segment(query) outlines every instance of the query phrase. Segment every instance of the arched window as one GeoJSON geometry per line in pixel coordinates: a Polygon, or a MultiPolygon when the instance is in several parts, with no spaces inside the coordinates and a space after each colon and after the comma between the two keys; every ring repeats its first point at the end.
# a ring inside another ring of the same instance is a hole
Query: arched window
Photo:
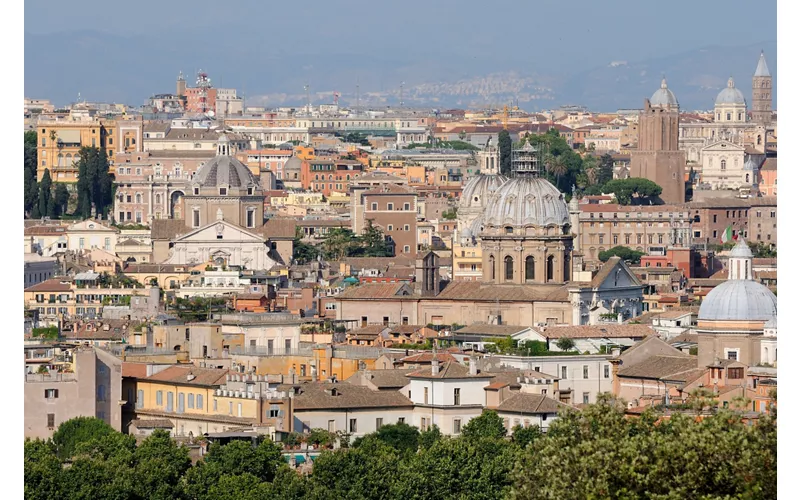
{"type": "Polygon", "coordinates": [[[554,279],[554,256],[550,255],[552,256],[548,256],[547,261],[546,277],[548,282],[554,279]]]}
{"type": "Polygon", "coordinates": [[[720,169],[722,170],[726,170],[726,160],[722,159],[720,163],[720,169]]]}
{"type": "Polygon", "coordinates": [[[513,280],[514,275],[513,264],[513,258],[510,256],[506,256],[504,260],[505,260],[505,280],[509,281],[513,280]]]}
{"type": "Polygon", "coordinates": [[[57,164],[59,167],[64,166],[64,158],[62,154],[60,153],[59,152],[57,159],[57,164]]]}
{"type": "Polygon", "coordinates": [[[525,280],[531,280],[535,279],[535,266],[534,268],[535,262],[533,256],[527,256],[525,262],[525,280]]]}
{"type": "Polygon", "coordinates": [[[495,260],[494,256],[490,256],[489,259],[489,267],[491,271],[491,280],[495,280],[496,278],[496,273],[495,260]]]}
{"type": "Polygon", "coordinates": [[[135,197],[136,199],[136,203],[142,203],[142,197],[140,193],[137,193],[135,197]]]}
{"type": "Polygon", "coordinates": [[[762,143],[762,138],[759,134],[757,137],[757,145],[761,145],[762,143]]]}
{"type": "Polygon", "coordinates": [[[745,182],[748,183],[750,182],[749,174],[746,174],[746,177],[745,182]]]}
{"type": "Polygon", "coordinates": [[[71,166],[73,163],[73,155],[69,153],[67,153],[65,158],[67,167],[68,166],[71,166]]]}
{"type": "Polygon", "coordinates": [[[155,202],[157,205],[161,204],[161,196],[160,194],[156,194],[155,197],[155,202]]]}

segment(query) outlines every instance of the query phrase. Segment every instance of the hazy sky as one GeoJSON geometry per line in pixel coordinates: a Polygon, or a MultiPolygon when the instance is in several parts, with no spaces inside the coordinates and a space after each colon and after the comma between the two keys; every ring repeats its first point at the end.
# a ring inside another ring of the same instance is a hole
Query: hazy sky
{"type": "Polygon", "coordinates": [[[300,2],[191,0],[138,0],[132,3],[86,0],[55,2],[48,0],[26,0],[25,31],[38,34],[77,30],[98,30],[124,35],[173,35],[176,43],[213,43],[223,37],[230,43],[261,44],[266,52],[296,51],[302,54],[315,54],[333,50],[338,53],[373,53],[384,50],[407,52],[426,57],[464,53],[496,53],[510,57],[521,52],[541,51],[541,62],[551,64],[562,60],[564,64],[599,64],[618,59],[631,61],[713,45],[743,45],[776,38],[776,1],[728,0],[724,2],[696,0],[653,1],[649,0],[574,0],[567,2],[550,0],[510,1],[446,0],[410,0],[389,2],[380,0],[304,0],[300,2]],[[547,51],[560,56],[556,58],[548,57],[547,51]]]}

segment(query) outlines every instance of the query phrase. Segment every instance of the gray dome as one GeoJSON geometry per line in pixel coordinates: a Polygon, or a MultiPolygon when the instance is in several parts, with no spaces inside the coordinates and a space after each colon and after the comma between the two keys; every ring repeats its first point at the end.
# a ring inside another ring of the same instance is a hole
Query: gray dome
{"type": "Polygon", "coordinates": [[[667,87],[667,83],[665,78],[663,78],[660,89],[656,90],[650,98],[650,102],[651,106],[678,106],[678,102],[673,92],[667,87]]]}
{"type": "Polygon", "coordinates": [[[715,287],[702,302],[698,315],[699,320],[739,321],[758,320],[767,321],[777,314],[777,298],[768,288],[755,281],[747,280],[729,280],[715,287]]]}
{"type": "Polygon", "coordinates": [[[732,76],[728,81],[728,86],[719,93],[714,104],[719,105],[731,104],[742,105],[747,105],[743,94],[739,89],[735,88],[732,76]]]}
{"type": "Polygon", "coordinates": [[[204,187],[237,187],[257,186],[258,182],[248,167],[238,160],[230,156],[215,156],[202,167],[197,172],[192,181],[192,185],[204,187]]]}
{"type": "Polygon", "coordinates": [[[777,329],[778,326],[777,321],[777,316],[772,316],[764,325],[764,329],[777,329]]]}
{"type": "Polygon", "coordinates": [[[283,168],[286,173],[286,171],[295,170],[300,171],[302,166],[302,162],[297,156],[293,156],[288,160],[286,161],[283,168]]]}
{"type": "Polygon", "coordinates": [[[508,178],[502,175],[488,175],[483,174],[472,177],[468,180],[463,189],[459,202],[459,208],[484,208],[488,201],[490,194],[500,188],[503,184],[507,182],[508,178]]]}
{"type": "Polygon", "coordinates": [[[485,210],[484,221],[486,225],[499,226],[511,225],[519,227],[531,225],[543,226],[554,225],[563,225],[569,223],[569,214],[567,205],[561,192],[547,180],[537,177],[522,176],[513,179],[502,185],[490,198],[485,210]]]}
{"type": "Polygon", "coordinates": [[[743,238],[739,238],[738,242],[732,249],[729,254],[729,258],[742,258],[753,259],[753,254],[746,242],[745,243],[743,238]]]}

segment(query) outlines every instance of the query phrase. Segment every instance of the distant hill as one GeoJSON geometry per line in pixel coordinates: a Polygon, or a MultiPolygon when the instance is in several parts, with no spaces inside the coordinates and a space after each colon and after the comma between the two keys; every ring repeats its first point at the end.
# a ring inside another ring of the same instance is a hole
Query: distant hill
{"type": "Polygon", "coordinates": [[[25,96],[49,99],[59,106],[74,101],[80,91],[83,99],[141,105],[151,94],[174,92],[176,74],[182,70],[192,86],[193,75],[200,67],[208,72],[215,87],[234,87],[246,96],[248,104],[299,105],[305,103],[304,83],[310,82],[313,103],[331,102],[334,89],[341,94],[340,102],[348,106],[356,103],[356,81],[359,85],[361,106],[398,106],[401,81],[405,82],[403,99],[406,106],[469,107],[517,102],[521,108],[531,111],[549,109],[565,104],[578,104],[602,111],[640,107],[659,85],[663,73],[684,109],[706,109],[713,106],[713,99],[731,74],[747,98],[751,95],[751,79],[761,48],[765,50],[772,75],[776,76],[776,41],[745,47],[712,47],[636,62],[608,61],[590,69],[578,69],[569,74],[545,68],[516,67],[510,59],[471,54],[432,61],[418,55],[395,53],[369,56],[336,52],[335,46],[315,54],[281,52],[255,43],[233,46],[222,38],[213,43],[203,40],[175,40],[170,33],[155,33],[149,37],[127,37],[88,30],[50,35],[25,34],[25,96]]]}

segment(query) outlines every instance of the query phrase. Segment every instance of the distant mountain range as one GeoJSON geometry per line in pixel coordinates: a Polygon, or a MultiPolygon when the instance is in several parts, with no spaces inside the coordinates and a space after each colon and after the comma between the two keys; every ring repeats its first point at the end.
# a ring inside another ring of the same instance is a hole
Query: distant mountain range
{"type": "Polygon", "coordinates": [[[551,71],[514,66],[514,62],[481,55],[467,55],[425,62],[417,55],[404,57],[400,52],[387,57],[325,52],[317,54],[285,53],[252,45],[238,46],[194,40],[171,40],[166,34],[149,37],[128,37],[91,31],[82,31],[49,35],[25,34],[25,96],[48,99],[60,106],[76,100],[79,92],[84,100],[141,105],[153,94],[174,92],[177,73],[182,69],[191,87],[194,73],[200,68],[208,72],[215,87],[234,87],[245,95],[248,105],[295,106],[306,103],[303,85],[310,83],[312,104],[333,102],[333,91],[339,91],[341,105],[355,105],[358,97],[361,107],[398,107],[401,94],[405,106],[441,108],[471,108],[515,103],[528,112],[549,109],[568,104],[582,105],[596,111],[614,111],[621,108],[638,108],[659,86],[663,74],[684,110],[711,109],[717,93],[725,86],[730,75],[749,101],[751,93],[751,79],[762,48],[774,78],[776,74],[776,41],[741,47],[708,47],[636,62],[616,61],[598,62],[597,67],[551,71]]]}

